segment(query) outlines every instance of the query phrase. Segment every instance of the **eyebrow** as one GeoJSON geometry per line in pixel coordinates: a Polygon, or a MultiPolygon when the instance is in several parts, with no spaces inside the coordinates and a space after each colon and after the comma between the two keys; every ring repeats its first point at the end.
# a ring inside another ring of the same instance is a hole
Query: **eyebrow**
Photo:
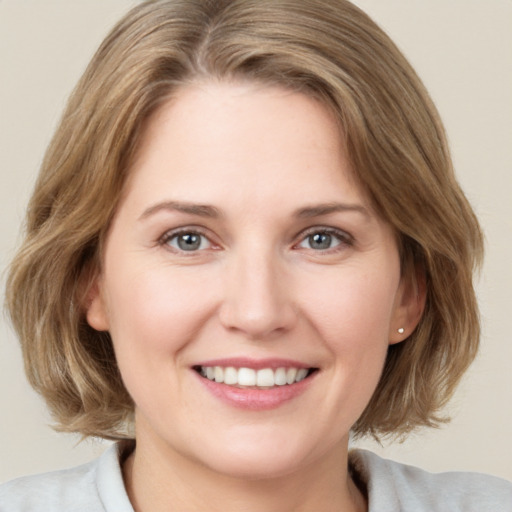
{"type": "Polygon", "coordinates": [[[187,214],[210,218],[217,218],[221,217],[220,211],[215,207],[208,205],[176,201],[163,201],[148,208],[143,212],[139,218],[140,221],[160,211],[176,211],[187,214]]]}
{"type": "Polygon", "coordinates": [[[299,218],[313,218],[339,212],[357,212],[368,218],[371,216],[368,209],[361,205],[357,204],[335,203],[327,203],[296,209],[295,216],[299,218]]]}
{"type": "MultiPolygon", "coordinates": [[[[210,205],[176,201],[164,201],[147,208],[141,215],[138,220],[143,220],[156,213],[162,211],[176,211],[187,214],[208,218],[220,218],[223,214],[215,207],[210,205]]],[[[354,212],[359,213],[368,218],[370,215],[367,209],[361,205],[356,204],[334,203],[326,203],[300,208],[293,213],[295,217],[303,219],[318,217],[339,212],[354,212]]]]}

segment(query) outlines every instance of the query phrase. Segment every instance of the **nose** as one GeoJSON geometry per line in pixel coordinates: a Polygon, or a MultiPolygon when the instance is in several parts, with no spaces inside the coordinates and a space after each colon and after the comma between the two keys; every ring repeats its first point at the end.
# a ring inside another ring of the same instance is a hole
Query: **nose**
{"type": "Polygon", "coordinates": [[[289,273],[284,267],[284,263],[269,251],[249,251],[233,257],[230,262],[225,281],[225,291],[219,314],[221,322],[226,329],[233,331],[238,331],[249,339],[256,340],[264,340],[279,336],[291,329],[297,320],[297,311],[294,306],[289,273]]]}

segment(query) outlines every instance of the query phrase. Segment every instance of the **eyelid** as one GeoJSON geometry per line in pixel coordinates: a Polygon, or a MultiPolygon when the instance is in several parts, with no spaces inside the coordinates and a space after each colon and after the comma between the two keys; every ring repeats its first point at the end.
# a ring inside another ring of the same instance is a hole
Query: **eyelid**
{"type": "Polygon", "coordinates": [[[354,243],[354,237],[349,233],[341,229],[327,226],[323,226],[315,226],[308,228],[300,233],[298,236],[298,241],[294,244],[294,248],[300,248],[299,245],[301,243],[308,237],[314,234],[319,233],[327,234],[335,237],[339,239],[340,243],[339,245],[333,248],[327,249],[323,251],[316,250],[315,252],[326,252],[340,250],[337,248],[341,247],[352,246],[354,243]]]}
{"type": "MultiPolygon", "coordinates": [[[[203,249],[196,251],[190,251],[189,256],[195,253],[202,252],[206,250],[215,250],[220,248],[220,244],[215,242],[209,231],[199,226],[192,225],[188,225],[167,230],[158,238],[157,243],[162,246],[164,246],[171,250],[182,253],[188,252],[174,248],[169,245],[169,241],[175,237],[184,234],[197,234],[207,239],[209,243],[208,249],[203,249]]],[[[297,241],[293,244],[293,248],[300,249],[299,244],[303,242],[307,237],[317,233],[321,233],[328,234],[337,238],[341,243],[333,248],[320,251],[316,250],[315,252],[334,252],[341,247],[353,246],[354,242],[354,237],[349,233],[341,229],[328,226],[321,226],[313,226],[302,231],[296,237],[297,241]]]]}
{"type": "Polygon", "coordinates": [[[202,252],[206,250],[216,249],[220,246],[212,240],[212,237],[205,229],[198,226],[183,226],[167,230],[164,234],[159,237],[157,241],[158,245],[164,246],[170,250],[184,254],[188,252],[170,246],[169,241],[178,236],[185,234],[196,234],[201,236],[208,240],[209,244],[208,248],[195,251],[189,251],[187,256],[191,256],[195,253],[202,252]]]}

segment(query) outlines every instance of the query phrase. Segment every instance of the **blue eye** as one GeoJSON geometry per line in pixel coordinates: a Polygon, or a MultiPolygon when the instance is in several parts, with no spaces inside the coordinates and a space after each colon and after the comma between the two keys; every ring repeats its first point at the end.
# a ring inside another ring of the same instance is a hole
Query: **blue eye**
{"type": "Polygon", "coordinates": [[[347,237],[332,231],[324,230],[319,230],[310,233],[299,243],[299,247],[319,251],[324,251],[335,248],[344,243],[348,243],[347,237]]]}
{"type": "Polygon", "coordinates": [[[196,232],[191,231],[189,232],[183,232],[174,234],[167,237],[164,242],[171,247],[180,251],[190,252],[207,249],[211,247],[210,241],[203,235],[196,232]]]}

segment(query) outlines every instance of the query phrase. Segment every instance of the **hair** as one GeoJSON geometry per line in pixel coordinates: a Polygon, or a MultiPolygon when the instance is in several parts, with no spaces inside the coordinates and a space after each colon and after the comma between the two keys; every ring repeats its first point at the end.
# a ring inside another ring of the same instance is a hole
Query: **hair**
{"type": "Polygon", "coordinates": [[[478,350],[479,319],[472,279],[482,255],[482,235],[474,214],[455,179],[444,130],[436,109],[420,80],[393,42],[366,14],[346,0],[152,0],[134,7],[114,28],[101,45],[72,94],[46,155],[27,211],[25,239],[9,270],[6,305],[21,342],[29,382],[45,398],[59,430],[115,439],[129,437],[134,405],[122,382],[109,334],[95,331],[85,320],[85,301],[92,278],[101,270],[101,249],[149,116],[181,88],[201,80],[243,80],[284,87],[315,97],[332,111],[340,125],[340,141],[347,150],[354,173],[378,212],[396,231],[404,279],[420,275],[426,286],[426,306],[418,327],[404,342],[390,346],[381,379],[368,406],[353,428],[354,435],[402,436],[420,426],[437,426],[446,419],[440,413],[478,350]]]}

